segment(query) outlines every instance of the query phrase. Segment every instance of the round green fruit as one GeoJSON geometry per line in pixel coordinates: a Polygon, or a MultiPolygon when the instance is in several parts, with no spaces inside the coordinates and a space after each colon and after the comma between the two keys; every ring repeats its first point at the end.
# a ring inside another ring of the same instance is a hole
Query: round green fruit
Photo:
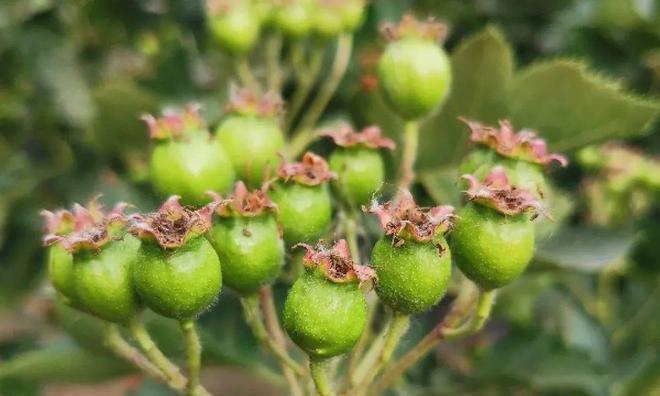
{"type": "Polygon", "coordinates": [[[452,251],[457,265],[466,276],[482,288],[488,290],[502,287],[519,277],[525,269],[533,256],[535,235],[533,222],[525,215],[505,216],[489,208],[469,203],[460,213],[450,239],[452,251]]]}
{"type": "Polygon", "coordinates": [[[352,32],[356,30],[362,23],[364,19],[365,4],[363,0],[348,0],[350,1],[345,1],[340,11],[342,20],[343,29],[348,32],[352,32]]]}
{"type": "Polygon", "coordinates": [[[309,34],[313,24],[312,11],[308,0],[293,0],[286,4],[282,5],[276,8],[273,15],[273,23],[275,27],[289,37],[297,38],[301,38],[309,34]]]}
{"type": "Polygon", "coordinates": [[[266,214],[256,217],[237,217],[222,218],[212,227],[210,234],[211,240],[222,263],[222,275],[224,284],[242,294],[247,294],[257,291],[261,286],[274,280],[283,265],[285,256],[284,245],[274,216],[266,214]]]}
{"type": "Polygon", "coordinates": [[[246,55],[255,44],[259,36],[260,26],[260,19],[255,8],[247,1],[234,2],[234,3],[226,14],[217,16],[211,16],[209,21],[210,29],[215,40],[227,51],[236,55],[246,55]]]}
{"type": "Polygon", "coordinates": [[[328,188],[326,184],[310,186],[292,182],[280,182],[275,185],[273,190],[269,193],[271,200],[277,204],[279,212],[279,221],[283,229],[285,241],[289,244],[315,241],[324,234],[332,220],[332,199],[328,188]]]}
{"type": "Polygon", "coordinates": [[[439,107],[446,97],[449,91],[451,80],[451,68],[449,60],[444,50],[431,40],[426,40],[419,38],[407,37],[388,44],[378,66],[379,84],[385,99],[394,111],[407,120],[419,119],[429,114],[439,107]]]}
{"type": "Polygon", "coordinates": [[[209,201],[206,192],[210,190],[224,192],[231,189],[235,175],[229,158],[221,145],[204,133],[190,135],[187,140],[177,141],[169,141],[158,143],[152,155],[150,165],[150,174],[152,182],[158,192],[165,196],[180,195],[184,204],[199,205],[209,201]]]}
{"type": "Polygon", "coordinates": [[[70,299],[74,298],[74,294],[73,261],[73,256],[59,244],[51,245],[47,250],[47,259],[48,275],[51,282],[56,290],[66,297],[70,299]]]}
{"type": "Polygon", "coordinates": [[[293,285],[286,299],[284,309],[284,327],[293,341],[313,358],[322,359],[339,355],[350,351],[359,339],[365,328],[367,320],[367,304],[363,293],[359,288],[357,283],[334,283],[326,279],[319,270],[307,270],[293,285]]]}
{"type": "Polygon", "coordinates": [[[371,264],[377,275],[376,291],[380,299],[393,309],[399,312],[407,314],[414,314],[426,311],[438,302],[446,293],[451,273],[451,255],[445,240],[441,238],[435,243],[421,243],[413,241],[406,241],[400,246],[394,246],[390,237],[384,237],[377,242],[372,251],[371,264]]]}
{"type": "Polygon", "coordinates": [[[373,198],[373,194],[380,189],[384,181],[384,165],[383,160],[378,150],[364,147],[353,147],[351,148],[338,148],[332,153],[329,161],[331,169],[338,175],[338,179],[335,184],[342,195],[346,199],[352,204],[357,205],[366,204],[373,198]]]}
{"type": "Polygon", "coordinates": [[[275,117],[267,117],[241,116],[235,115],[227,118],[221,123],[216,132],[216,137],[218,141],[224,148],[232,163],[238,177],[249,185],[256,187],[261,185],[265,170],[269,169],[271,175],[275,174],[279,162],[278,153],[284,148],[284,140],[282,132],[275,117]]]}
{"type": "Polygon", "coordinates": [[[123,239],[109,242],[98,252],[90,250],[82,250],[74,254],[73,267],[73,286],[74,294],[73,303],[88,312],[100,318],[111,322],[126,323],[140,310],[139,299],[133,287],[131,269],[134,264],[140,244],[139,240],[130,235],[125,235],[123,239]]]}
{"type": "Polygon", "coordinates": [[[222,283],[222,277],[220,263],[218,256],[212,246],[202,235],[189,240],[184,246],[172,251],[166,251],[155,243],[143,242],[133,269],[133,280],[137,291],[145,304],[152,310],[164,316],[183,320],[193,318],[205,310],[213,303],[220,291],[222,283]]]}
{"type": "Polygon", "coordinates": [[[313,14],[313,30],[318,36],[324,39],[329,39],[338,36],[341,32],[343,28],[343,22],[342,15],[332,7],[327,7],[325,8],[318,9],[313,14]]]}

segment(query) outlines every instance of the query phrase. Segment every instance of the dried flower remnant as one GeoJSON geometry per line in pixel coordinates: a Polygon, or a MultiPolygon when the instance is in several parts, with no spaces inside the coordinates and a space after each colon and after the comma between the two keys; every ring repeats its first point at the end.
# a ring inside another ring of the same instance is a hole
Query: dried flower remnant
{"type": "Polygon", "coordinates": [[[175,139],[175,140],[183,138],[186,134],[205,129],[205,123],[199,114],[200,106],[199,104],[192,103],[185,106],[184,110],[165,109],[160,117],[155,117],[149,114],[144,114],[142,118],[148,126],[151,139],[158,140],[175,139]]]}
{"type": "Polygon", "coordinates": [[[510,121],[504,120],[499,122],[499,128],[487,126],[475,121],[462,118],[460,119],[467,124],[471,131],[470,140],[473,143],[486,146],[494,150],[500,155],[538,164],[545,165],[555,161],[563,167],[567,166],[568,162],[566,157],[557,153],[549,153],[545,140],[539,138],[536,132],[530,130],[524,129],[518,132],[515,131],[510,121]]]}
{"type": "Polygon", "coordinates": [[[213,192],[209,192],[217,206],[214,213],[222,217],[230,217],[236,214],[245,217],[255,217],[263,214],[269,212],[277,213],[277,205],[271,201],[267,194],[267,185],[264,185],[262,188],[249,191],[243,181],[236,182],[234,191],[232,195],[223,199],[220,194],[213,192]]]}
{"type": "Polygon", "coordinates": [[[278,117],[282,115],[284,111],[284,103],[280,96],[275,91],[270,91],[260,96],[256,95],[252,90],[235,86],[231,86],[230,100],[225,109],[226,113],[231,113],[243,115],[249,115],[267,118],[268,117],[278,117]]]}
{"type": "Polygon", "coordinates": [[[330,281],[337,283],[345,283],[357,281],[362,284],[376,278],[375,272],[370,267],[356,264],[351,257],[348,245],[345,239],[340,239],[330,249],[320,240],[315,246],[301,243],[293,246],[306,248],[306,252],[303,258],[304,265],[309,268],[319,268],[330,281]]]}
{"type": "Polygon", "coordinates": [[[505,215],[517,215],[526,212],[539,213],[547,215],[544,211],[540,202],[530,191],[516,187],[511,185],[505,171],[502,167],[495,167],[485,178],[482,183],[472,175],[464,175],[461,177],[469,182],[469,188],[465,192],[468,200],[494,209],[505,215]]]}
{"type": "Polygon", "coordinates": [[[300,162],[287,163],[283,160],[278,171],[278,177],[285,182],[291,181],[310,186],[315,186],[337,178],[336,174],[330,170],[329,166],[326,160],[319,156],[311,152],[306,152],[300,162]]]}
{"type": "Polygon", "coordinates": [[[453,207],[448,205],[438,206],[425,210],[417,206],[410,191],[404,190],[397,200],[380,204],[376,201],[372,202],[371,206],[363,210],[379,216],[380,224],[386,235],[391,236],[395,245],[402,245],[407,238],[420,242],[431,242],[439,234],[447,232],[451,228],[456,215],[453,207]]]}
{"type": "Polygon", "coordinates": [[[180,196],[170,196],[156,212],[145,214],[136,214],[129,217],[129,231],[137,237],[144,240],[155,240],[163,249],[175,249],[181,247],[190,239],[203,234],[209,230],[212,224],[211,219],[212,214],[218,204],[213,202],[197,210],[180,205],[180,196]]]}
{"type": "Polygon", "coordinates": [[[391,23],[383,23],[380,28],[381,34],[386,41],[396,41],[406,37],[418,37],[428,39],[440,43],[444,42],[448,32],[447,25],[436,21],[432,16],[425,21],[420,21],[409,13],[404,15],[399,24],[391,23]]]}
{"type": "Polygon", "coordinates": [[[348,147],[361,146],[375,149],[384,148],[390,150],[394,150],[396,147],[394,141],[382,135],[380,128],[376,126],[370,126],[365,128],[359,132],[355,131],[350,125],[345,124],[336,128],[327,130],[321,132],[320,136],[330,137],[336,145],[346,148],[348,147]]]}

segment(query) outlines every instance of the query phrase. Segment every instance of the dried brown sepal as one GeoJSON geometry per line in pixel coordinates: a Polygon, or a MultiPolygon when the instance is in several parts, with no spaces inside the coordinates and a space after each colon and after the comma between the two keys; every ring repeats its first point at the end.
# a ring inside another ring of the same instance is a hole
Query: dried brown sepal
{"type": "Polygon", "coordinates": [[[382,135],[380,128],[376,126],[370,126],[363,129],[359,132],[355,131],[349,124],[344,124],[335,128],[322,131],[319,135],[331,138],[337,146],[346,147],[362,146],[375,149],[382,148],[393,150],[396,148],[394,141],[382,135]]]}
{"type": "MultiPolygon", "coordinates": [[[[237,0],[206,0],[207,11],[210,16],[221,16],[225,15],[237,4],[237,0]]],[[[239,4],[244,0],[238,0],[239,4]]]]}
{"type": "Polygon", "coordinates": [[[524,213],[543,214],[547,216],[543,208],[541,203],[532,192],[511,185],[503,167],[495,167],[485,178],[482,183],[472,175],[467,174],[460,177],[468,181],[470,187],[465,192],[468,200],[496,210],[505,215],[516,215],[524,213]]]}
{"type": "Polygon", "coordinates": [[[438,206],[425,210],[417,206],[411,193],[407,190],[403,190],[397,201],[391,201],[381,204],[374,200],[369,208],[362,209],[378,216],[382,227],[386,235],[391,236],[394,244],[398,246],[404,244],[406,240],[413,240],[419,242],[432,242],[437,235],[444,233],[451,229],[456,216],[454,208],[448,205],[438,206]]]}
{"type": "Polygon", "coordinates": [[[268,186],[266,183],[262,188],[249,191],[246,186],[242,181],[238,181],[235,185],[234,193],[226,198],[222,198],[220,194],[213,192],[208,193],[217,205],[215,212],[218,216],[225,217],[239,216],[248,217],[255,217],[270,212],[277,213],[277,205],[271,201],[267,194],[268,186]]]}
{"type": "Polygon", "coordinates": [[[228,113],[250,116],[266,117],[278,117],[282,115],[284,111],[284,103],[280,96],[275,91],[269,91],[260,96],[256,94],[251,90],[247,88],[243,88],[233,85],[231,88],[229,103],[225,106],[225,111],[228,113]]]}
{"type": "Polygon", "coordinates": [[[181,247],[190,239],[204,234],[209,230],[212,224],[212,215],[218,203],[213,202],[197,210],[182,206],[179,201],[180,197],[175,195],[168,198],[156,212],[145,214],[136,214],[129,217],[129,231],[138,238],[145,240],[152,240],[165,249],[175,249],[181,247]]]}
{"type": "Polygon", "coordinates": [[[337,175],[331,171],[327,161],[323,158],[311,152],[306,152],[300,162],[286,163],[282,157],[282,163],[278,170],[278,178],[286,182],[291,181],[310,186],[316,186],[328,181],[337,179],[337,175]]]}
{"type": "Polygon", "coordinates": [[[499,154],[506,157],[514,158],[529,162],[545,165],[555,161],[563,167],[567,166],[568,162],[566,157],[557,153],[549,153],[545,140],[538,137],[536,132],[524,129],[518,132],[515,131],[509,120],[503,120],[499,122],[499,128],[484,125],[479,122],[463,118],[459,118],[471,129],[470,142],[477,144],[484,145],[494,150],[499,154]]]}
{"type": "Polygon", "coordinates": [[[149,130],[150,138],[155,140],[180,139],[189,133],[204,130],[206,126],[204,121],[199,113],[200,104],[191,103],[185,106],[183,110],[167,109],[163,111],[161,117],[155,117],[149,114],[144,114],[141,118],[147,123],[149,130]]]}
{"type": "Polygon", "coordinates": [[[294,248],[301,247],[305,248],[306,252],[303,258],[304,265],[308,268],[318,268],[325,276],[329,280],[336,283],[345,283],[358,281],[360,285],[371,280],[376,280],[376,275],[372,268],[354,263],[351,256],[347,241],[341,238],[331,247],[326,246],[323,241],[320,241],[314,246],[302,243],[295,245],[294,248]]]}
{"type": "Polygon", "coordinates": [[[44,247],[59,243],[66,250],[72,253],[85,249],[97,251],[103,246],[118,235],[126,222],[124,210],[131,205],[124,202],[117,203],[110,213],[103,212],[103,207],[98,201],[100,196],[96,196],[86,207],[75,203],[71,211],[65,210],[59,210],[53,213],[45,210],[41,212],[46,221],[46,234],[43,239],[44,247]]]}
{"type": "Polygon", "coordinates": [[[431,16],[424,21],[418,20],[413,14],[407,13],[402,18],[399,24],[388,22],[382,24],[380,28],[381,35],[387,42],[396,41],[408,37],[415,37],[427,39],[440,43],[444,42],[448,32],[448,28],[445,24],[438,22],[431,16]]]}

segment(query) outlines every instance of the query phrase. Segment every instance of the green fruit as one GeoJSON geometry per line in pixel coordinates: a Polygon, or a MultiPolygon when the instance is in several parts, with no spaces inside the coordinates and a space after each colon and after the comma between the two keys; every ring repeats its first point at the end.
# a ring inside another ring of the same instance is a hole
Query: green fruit
{"type": "Polygon", "coordinates": [[[348,32],[353,32],[361,25],[364,20],[365,8],[365,2],[362,0],[349,0],[344,2],[342,6],[340,11],[342,19],[343,29],[348,32]]]}
{"type": "Polygon", "coordinates": [[[482,288],[488,290],[501,287],[509,283],[521,275],[532,258],[534,250],[534,225],[526,215],[505,216],[491,209],[474,204],[468,204],[460,213],[450,239],[452,251],[457,265],[466,276],[482,288]]]}
{"type": "Polygon", "coordinates": [[[213,303],[220,291],[222,283],[220,261],[215,251],[211,245],[202,235],[190,240],[180,248],[171,251],[163,249],[155,243],[143,242],[133,269],[133,280],[137,291],[145,304],[152,310],[164,316],[179,319],[188,319],[193,318],[205,310],[213,303]]]}
{"type": "Polygon", "coordinates": [[[414,314],[426,311],[438,302],[446,292],[451,274],[451,255],[443,237],[436,242],[441,245],[442,249],[432,243],[423,243],[407,240],[400,246],[394,246],[390,237],[384,237],[377,242],[372,251],[371,264],[377,275],[376,291],[380,299],[393,309],[399,312],[407,314],[414,314]]]}
{"type": "Polygon", "coordinates": [[[49,278],[55,289],[70,300],[74,296],[73,275],[73,256],[63,248],[60,244],[49,246],[47,254],[48,256],[47,261],[49,278]]]}
{"type": "Polygon", "coordinates": [[[326,184],[314,186],[309,186],[293,182],[280,182],[275,185],[273,190],[269,194],[273,202],[277,204],[279,212],[279,220],[284,232],[284,239],[288,244],[315,241],[325,233],[332,220],[332,199],[328,188],[326,184]]]}
{"type": "Polygon", "coordinates": [[[273,15],[273,23],[275,27],[286,35],[295,38],[301,38],[307,35],[311,29],[313,21],[311,8],[308,0],[293,0],[286,4],[277,7],[273,15]]]}
{"type": "Polygon", "coordinates": [[[174,195],[180,195],[185,204],[198,205],[208,202],[207,190],[222,192],[228,191],[232,186],[235,174],[230,161],[221,145],[204,133],[190,134],[187,140],[175,141],[167,141],[158,143],[151,157],[150,170],[151,179],[157,191],[165,196],[174,195]]]}
{"type": "Polygon", "coordinates": [[[252,186],[260,186],[263,180],[264,170],[269,169],[271,176],[275,174],[279,162],[278,153],[284,148],[284,139],[276,117],[230,116],[221,123],[216,132],[216,138],[224,148],[232,163],[238,178],[252,186]]]}
{"type": "Polygon", "coordinates": [[[400,40],[389,43],[379,63],[378,70],[380,87],[385,99],[394,111],[407,120],[419,119],[429,114],[439,107],[446,97],[450,88],[451,78],[451,68],[449,60],[444,50],[433,41],[412,37],[406,37],[400,40]]]}
{"type": "Polygon", "coordinates": [[[362,147],[353,147],[349,148],[337,148],[332,154],[329,161],[331,169],[338,175],[338,179],[335,183],[344,198],[353,204],[358,205],[366,204],[373,198],[373,194],[380,189],[384,181],[384,165],[383,160],[378,150],[362,147]]]}
{"type": "Polygon", "coordinates": [[[318,8],[313,14],[313,29],[315,33],[323,39],[327,39],[338,36],[341,32],[343,28],[343,20],[339,10],[333,7],[318,8]]]}
{"type": "Polygon", "coordinates": [[[319,270],[307,270],[293,285],[286,299],[284,309],[284,327],[293,341],[313,358],[320,359],[336,356],[350,351],[362,334],[365,328],[367,319],[367,304],[363,293],[359,288],[357,283],[334,283],[326,279],[319,270]]]}
{"type": "Polygon", "coordinates": [[[123,239],[110,242],[98,252],[91,250],[81,250],[75,254],[73,262],[74,296],[73,301],[76,305],[80,305],[84,310],[100,318],[111,322],[126,323],[140,310],[139,300],[132,283],[131,272],[140,244],[139,240],[127,234],[123,239]]]}
{"type": "Polygon", "coordinates": [[[222,263],[222,277],[226,285],[242,294],[247,294],[257,291],[261,286],[274,280],[283,265],[285,253],[284,244],[279,232],[278,225],[274,216],[266,214],[256,217],[237,217],[221,218],[212,228],[210,234],[211,240],[222,263]]]}
{"type": "Polygon", "coordinates": [[[257,14],[256,8],[246,1],[235,2],[225,15],[210,16],[209,23],[214,39],[227,51],[236,55],[246,55],[255,44],[259,36],[260,26],[260,18],[257,14]]]}

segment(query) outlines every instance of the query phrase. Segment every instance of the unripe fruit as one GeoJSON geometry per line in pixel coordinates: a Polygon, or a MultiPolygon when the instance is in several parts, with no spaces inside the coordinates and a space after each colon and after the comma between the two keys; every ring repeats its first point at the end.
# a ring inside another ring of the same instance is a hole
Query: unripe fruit
{"type": "Polygon", "coordinates": [[[260,26],[260,18],[257,14],[257,8],[252,5],[251,2],[239,0],[234,2],[225,9],[209,10],[209,24],[213,37],[224,49],[232,54],[241,56],[246,55],[255,44],[259,36],[260,26]]]}
{"type": "Polygon", "coordinates": [[[70,299],[74,297],[73,282],[73,256],[60,245],[53,245],[48,248],[47,253],[48,276],[53,285],[56,290],[66,297],[70,299]]]}
{"type": "Polygon", "coordinates": [[[534,250],[534,225],[526,215],[505,216],[489,208],[479,206],[475,204],[469,204],[459,213],[459,219],[451,236],[451,245],[456,264],[467,277],[484,289],[492,289],[502,287],[520,276],[532,258],[534,250]]]}
{"type": "Polygon", "coordinates": [[[436,246],[430,243],[422,243],[411,241],[407,241],[399,247],[395,247],[391,238],[385,237],[377,242],[372,252],[371,261],[378,278],[376,286],[376,291],[380,299],[395,310],[407,314],[416,314],[426,311],[438,302],[446,293],[451,273],[451,256],[444,238],[440,238],[436,246]]]}
{"type": "Polygon", "coordinates": [[[365,4],[364,0],[348,0],[343,2],[343,4],[340,10],[342,21],[344,31],[351,32],[355,31],[362,23],[364,20],[365,8],[365,4]]]}
{"type": "Polygon", "coordinates": [[[327,0],[318,0],[312,15],[313,20],[312,25],[314,32],[320,37],[324,39],[329,39],[335,37],[341,33],[344,23],[341,12],[341,4],[326,3],[327,0]]]}
{"type": "Polygon", "coordinates": [[[313,21],[312,13],[313,11],[309,0],[287,0],[286,2],[275,9],[273,16],[273,23],[275,27],[286,35],[293,38],[301,38],[309,34],[312,27],[313,21]]]}

